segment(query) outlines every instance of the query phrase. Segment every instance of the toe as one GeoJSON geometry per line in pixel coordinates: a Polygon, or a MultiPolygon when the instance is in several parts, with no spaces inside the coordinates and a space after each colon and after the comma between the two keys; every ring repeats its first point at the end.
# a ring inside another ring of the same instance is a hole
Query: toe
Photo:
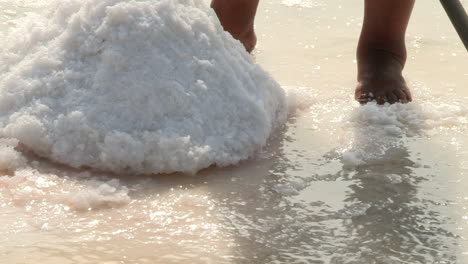
{"type": "Polygon", "coordinates": [[[402,82],[401,88],[399,89],[397,90],[399,90],[405,95],[404,97],[406,98],[407,102],[411,102],[412,100],[412,95],[404,79],[402,82]]]}
{"type": "Polygon", "coordinates": [[[372,100],[372,99],[368,92],[363,91],[362,87],[362,83],[359,83],[357,87],[356,86],[355,95],[355,100],[359,102],[361,104],[365,104],[372,100]]]}
{"type": "Polygon", "coordinates": [[[359,100],[363,95],[362,88],[362,84],[360,83],[358,83],[355,90],[355,100],[356,100],[360,101],[359,100]]]}
{"type": "Polygon", "coordinates": [[[361,104],[365,104],[372,100],[369,96],[368,94],[363,93],[358,96],[356,96],[356,100],[361,104]]]}
{"type": "Polygon", "coordinates": [[[412,99],[412,95],[410,91],[408,90],[410,89],[404,89],[403,91],[406,95],[408,102],[410,102],[414,99],[412,99]]]}
{"type": "Polygon", "coordinates": [[[394,91],[395,96],[397,97],[397,101],[401,102],[402,103],[408,103],[410,100],[407,94],[402,90],[398,89],[394,91]]]}
{"type": "Polygon", "coordinates": [[[380,105],[382,105],[386,103],[384,102],[388,102],[388,97],[387,99],[386,95],[378,95],[376,98],[377,103],[380,105]]]}
{"type": "Polygon", "coordinates": [[[398,97],[393,93],[391,92],[387,94],[388,101],[390,104],[394,104],[394,103],[398,102],[398,97]]]}

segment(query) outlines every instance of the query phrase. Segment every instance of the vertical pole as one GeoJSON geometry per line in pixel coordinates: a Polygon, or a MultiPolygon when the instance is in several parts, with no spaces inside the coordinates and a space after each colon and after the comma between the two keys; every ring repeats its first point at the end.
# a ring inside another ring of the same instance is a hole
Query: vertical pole
{"type": "Polygon", "coordinates": [[[440,1],[444,8],[451,21],[462,41],[468,52],[468,16],[465,10],[459,0],[440,0],[440,1]]]}

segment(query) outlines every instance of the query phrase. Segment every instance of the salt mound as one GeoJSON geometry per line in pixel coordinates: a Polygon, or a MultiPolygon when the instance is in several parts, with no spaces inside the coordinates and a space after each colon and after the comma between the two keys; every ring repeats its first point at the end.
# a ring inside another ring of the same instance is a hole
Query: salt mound
{"type": "Polygon", "coordinates": [[[0,137],[15,138],[39,155],[76,167],[85,166],[118,172],[148,173],[193,172],[211,165],[226,166],[247,158],[264,145],[272,130],[284,122],[287,114],[287,105],[283,90],[272,78],[253,62],[240,43],[223,30],[214,12],[201,0],[68,0],[54,2],[55,11],[43,17],[29,17],[3,40],[0,57],[0,137]]]}

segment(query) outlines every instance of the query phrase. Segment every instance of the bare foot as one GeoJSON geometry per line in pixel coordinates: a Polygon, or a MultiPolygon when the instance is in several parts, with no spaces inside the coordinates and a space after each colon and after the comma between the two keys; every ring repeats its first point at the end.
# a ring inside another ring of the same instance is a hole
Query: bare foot
{"type": "Polygon", "coordinates": [[[379,104],[383,104],[387,102],[391,104],[399,102],[404,103],[412,101],[412,96],[402,75],[403,64],[398,58],[389,52],[378,50],[374,50],[359,60],[358,65],[358,84],[355,93],[355,98],[359,103],[364,104],[374,100],[379,104]]]}
{"type": "Polygon", "coordinates": [[[256,11],[258,4],[258,0],[212,0],[211,6],[216,13],[224,29],[230,33],[234,38],[240,41],[248,52],[250,52],[254,49],[257,42],[257,38],[254,29],[254,20],[256,11]]]}

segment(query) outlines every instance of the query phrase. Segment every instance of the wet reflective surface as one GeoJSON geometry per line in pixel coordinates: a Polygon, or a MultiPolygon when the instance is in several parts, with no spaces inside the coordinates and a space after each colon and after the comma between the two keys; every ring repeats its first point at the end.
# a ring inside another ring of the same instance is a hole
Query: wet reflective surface
{"type": "MultiPolygon", "coordinates": [[[[354,51],[362,18],[362,1],[334,1],[264,1],[260,7],[257,22],[259,45],[253,56],[287,89],[292,108],[297,109],[284,128],[273,135],[268,146],[253,159],[229,168],[211,168],[194,175],[156,175],[150,176],[116,175],[83,170],[75,170],[40,159],[19,148],[25,157],[27,167],[19,169],[2,168],[0,183],[0,263],[329,263],[468,263],[468,210],[468,129],[468,86],[467,55],[438,3],[418,1],[408,33],[409,60],[405,72],[416,102],[406,105],[381,106],[371,105],[361,107],[352,100],[355,78],[354,51]]],[[[18,1],[0,1],[1,32],[12,26],[8,16],[21,16],[24,11],[36,12],[41,6],[18,1]]]]}

